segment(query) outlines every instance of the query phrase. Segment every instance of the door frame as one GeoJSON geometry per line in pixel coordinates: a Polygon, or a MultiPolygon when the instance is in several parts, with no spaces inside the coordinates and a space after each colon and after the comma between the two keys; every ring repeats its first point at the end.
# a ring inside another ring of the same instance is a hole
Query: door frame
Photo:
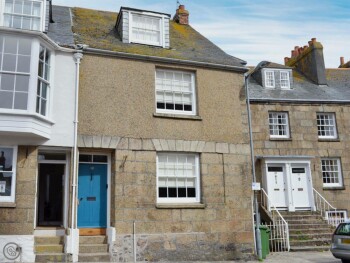
{"type": "MultiPolygon", "coordinates": [[[[39,148],[38,153],[38,158],[41,152],[42,153],[61,153],[66,155],[66,160],[41,160],[37,159],[38,167],[36,173],[36,193],[35,197],[36,199],[35,204],[34,225],[34,229],[41,227],[45,228],[45,226],[38,226],[38,221],[37,223],[38,218],[39,202],[39,165],[42,164],[64,164],[65,166],[64,180],[63,199],[63,228],[67,228],[68,224],[68,215],[69,203],[68,205],[69,199],[69,185],[70,163],[70,151],[62,150],[54,150],[47,148],[42,148],[44,149],[39,148]]],[[[46,227],[49,228],[53,228],[49,226],[48,226],[46,227]]],[[[53,227],[55,228],[60,228],[58,227],[53,227]]]]}
{"type": "MultiPolygon", "coordinates": [[[[265,188],[268,195],[271,190],[272,193],[273,189],[270,189],[267,178],[269,177],[268,174],[272,172],[267,171],[269,170],[267,169],[272,166],[281,167],[282,167],[283,171],[283,176],[284,186],[286,190],[284,191],[285,203],[286,204],[285,208],[281,208],[278,210],[288,210],[289,198],[288,192],[289,182],[288,184],[286,173],[287,173],[285,164],[280,163],[276,163],[272,162],[274,163],[268,163],[266,166],[266,178],[265,183],[266,181],[266,188],[264,185],[264,190],[265,188]]],[[[269,199],[272,201],[275,201],[270,199],[272,199],[269,195],[269,199]]],[[[276,208],[278,208],[277,206],[276,208]]]]}
{"type": "MultiPolygon", "coordinates": [[[[107,224],[106,229],[111,227],[110,221],[111,205],[111,157],[111,153],[97,152],[85,151],[81,149],[79,149],[78,161],[77,174],[77,180],[76,184],[77,186],[76,197],[78,197],[79,191],[79,183],[78,185],[79,179],[79,167],[80,163],[87,164],[95,164],[93,163],[95,162],[80,162],[79,160],[79,156],[82,155],[103,155],[107,156],[107,182],[108,186],[107,191],[107,224]]],[[[77,226],[78,218],[78,207],[76,210],[76,224],[77,226]]],[[[96,164],[106,164],[104,163],[95,163],[96,164]]]]}
{"type": "MultiPolygon", "coordinates": [[[[273,165],[284,165],[285,174],[286,192],[287,197],[288,211],[296,211],[293,201],[292,193],[291,189],[292,185],[291,178],[291,168],[294,166],[303,166],[306,168],[306,172],[308,184],[307,187],[310,200],[310,207],[312,211],[316,211],[313,194],[313,185],[311,171],[311,159],[314,157],[303,156],[299,157],[281,157],[277,156],[275,157],[271,156],[263,159],[262,164],[262,184],[268,195],[271,190],[268,187],[268,182],[267,184],[268,176],[267,178],[268,169],[267,171],[268,166],[273,165]]],[[[303,209],[296,209],[299,210],[303,209]]]]}

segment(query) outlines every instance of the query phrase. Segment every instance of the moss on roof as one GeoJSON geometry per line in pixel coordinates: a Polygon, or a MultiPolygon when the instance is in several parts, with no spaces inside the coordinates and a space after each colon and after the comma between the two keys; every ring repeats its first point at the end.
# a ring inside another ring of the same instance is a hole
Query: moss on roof
{"type": "Polygon", "coordinates": [[[170,21],[170,49],[146,45],[123,43],[115,27],[118,13],[81,8],[72,8],[73,18],[73,30],[75,43],[90,45],[88,47],[127,53],[170,58],[184,60],[188,60],[234,66],[242,66],[243,61],[227,54],[191,27],[187,25],[180,25],[173,21],[170,21]]]}

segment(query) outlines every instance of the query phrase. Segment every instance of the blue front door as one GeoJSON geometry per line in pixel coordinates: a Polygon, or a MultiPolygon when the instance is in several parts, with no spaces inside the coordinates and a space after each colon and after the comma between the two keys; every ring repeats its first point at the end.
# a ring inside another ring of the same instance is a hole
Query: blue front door
{"type": "Polygon", "coordinates": [[[79,199],[78,214],[78,228],[102,228],[107,227],[107,164],[79,164],[78,199],[79,199]]]}

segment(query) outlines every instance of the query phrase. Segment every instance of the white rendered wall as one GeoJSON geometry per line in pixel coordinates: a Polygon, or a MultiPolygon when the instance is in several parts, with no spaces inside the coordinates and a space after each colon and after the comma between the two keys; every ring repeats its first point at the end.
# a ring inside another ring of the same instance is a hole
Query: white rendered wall
{"type": "Polygon", "coordinates": [[[14,261],[17,262],[35,262],[34,245],[34,236],[32,235],[1,235],[0,238],[0,262],[15,262],[9,260],[4,257],[3,253],[3,249],[6,244],[10,242],[14,242],[22,248],[22,252],[20,256],[14,261]]]}
{"type": "Polygon", "coordinates": [[[53,70],[50,72],[54,72],[53,76],[51,76],[51,82],[53,83],[50,96],[51,101],[50,110],[50,118],[54,123],[51,129],[51,134],[50,139],[42,144],[46,146],[60,146],[73,147],[74,124],[75,94],[75,70],[76,72],[75,62],[73,57],[73,53],[56,52],[54,66],[53,70]]]}

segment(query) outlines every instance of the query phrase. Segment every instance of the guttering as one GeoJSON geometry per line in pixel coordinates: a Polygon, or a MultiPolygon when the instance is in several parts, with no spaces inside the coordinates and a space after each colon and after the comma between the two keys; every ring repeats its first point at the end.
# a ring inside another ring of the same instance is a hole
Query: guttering
{"type": "MultiPolygon", "coordinates": [[[[244,80],[245,88],[246,100],[248,119],[249,134],[250,146],[250,151],[252,166],[252,183],[256,183],[255,161],[254,154],[254,145],[252,127],[251,112],[250,105],[249,88],[248,81],[249,83],[250,73],[249,75],[248,73],[244,75],[244,80]]],[[[253,211],[255,211],[255,227],[253,223],[253,231],[256,243],[256,250],[259,260],[262,259],[262,246],[260,228],[261,220],[259,210],[259,206],[258,202],[257,191],[253,191],[253,211]]]]}
{"type": "Polygon", "coordinates": [[[126,53],[125,52],[121,52],[106,50],[94,48],[87,47],[83,49],[85,54],[107,55],[120,58],[133,59],[145,61],[149,61],[156,62],[173,64],[189,66],[197,66],[206,68],[210,68],[246,73],[249,69],[245,67],[234,66],[219,64],[203,62],[170,58],[143,55],[126,53]]]}
{"type": "Polygon", "coordinates": [[[2,32],[10,34],[18,34],[35,37],[38,37],[45,41],[49,44],[56,50],[58,50],[64,52],[73,53],[77,51],[75,49],[65,48],[60,46],[50,38],[44,33],[39,31],[33,31],[18,29],[3,27],[0,26],[0,32],[2,32]]]}
{"type": "Polygon", "coordinates": [[[262,103],[260,102],[269,103],[289,103],[308,104],[349,104],[350,102],[350,100],[330,100],[304,99],[283,99],[265,98],[254,98],[249,100],[252,103],[262,103]]]}
{"type": "MultiPolygon", "coordinates": [[[[71,218],[71,228],[74,229],[76,228],[75,220],[76,216],[76,204],[77,172],[77,158],[78,151],[77,147],[78,127],[78,114],[79,92],[79,82],[80,66],[80,62],[83,57],[83,54],[79,51],[75,51],[74,56],[75,61],[76,65],[75,88],[75,106],[74,129],[74,133],[73,156],[73,167],[72,190],[72,201],[71,205],[72,209],[71,218]]],[[[74,253],[75,249],[75,234],[73,230],[72,232],[72,253],[74,253]]]]}

